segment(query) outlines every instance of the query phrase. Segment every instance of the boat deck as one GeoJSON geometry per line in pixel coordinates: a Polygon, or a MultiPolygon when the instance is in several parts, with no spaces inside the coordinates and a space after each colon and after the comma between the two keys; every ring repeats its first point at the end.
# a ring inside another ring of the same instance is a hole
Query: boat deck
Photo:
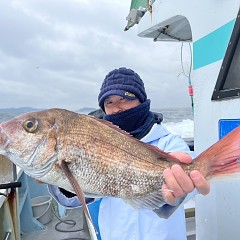
{"type": "MultiPolygon", "coordinates": [[[[21,236],[21,240],[45,240],[49,239],[54,240],[69,240],[67,239],[83,240],[90,239],[87,230],[87,228],[84,223],[82,208],[77,208],[75,209],[68,209],[67,212],[66,216],[60,219],[53,214],[53,217],[52,221],[47,224],[45,229],[41,231],[34,232],[27,234],[22,234],[21,236]],[[73,225],[75,226],[66,224],[63,222],[61,224],[61,221],[66,221],[66,220],[70,220],[75,222],[77,224],[73,225]]],[[[187,227],[188,231],[187,240],[196,240],[195,229],[195,217],[191,217],[187,219],[187,227]]]]}
{"type": "Polygon", "coordinates": [[[21,235],[21,240],[48,240],[46,239],[57,240],[77,239],[81,240],[90,239],[85,227],[83,223],[84,223],[83,219],[82,208],[76,208],[74,209],[68,209],[67,212],[66,216],[60,219],[53,214],[53,218],[49,223],[45,225],[47,227],[43,230],[39,231],[21,235]],[[60,221],[67,221],[65,220],[70,220],[75,222],[76,223],[73,227],[73,224],[70,225],[60,221]]]}

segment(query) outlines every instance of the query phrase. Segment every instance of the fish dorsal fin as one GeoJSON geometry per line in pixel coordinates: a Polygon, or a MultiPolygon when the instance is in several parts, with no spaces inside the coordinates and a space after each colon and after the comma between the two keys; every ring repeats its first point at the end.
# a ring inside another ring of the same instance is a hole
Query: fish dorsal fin
{"type": "Polygon", "coordinates": [[[170,154],[166,152],[165,152],[157,147],[152,145],[147,144],[149,148],[153,150],[159,157],[162,161],[163,160],[171,162],[181,163],[181,161],[177,158],[170,154]]]}
{"type": "Polygon", "coordinates": [[[97,118],[93,116],[90,116],[90,117],[103,124],[119,132],[128,136],[133,137],[131,134],[123,130],[118,126],[113,124],[113,123],[106,120],[97,118]]]}
{"type": "Polygon", "coordinates": [[[90,117],[103,124],[104,124],[109,127],[125,135],[134,139],[140,143],[140,144],[144,145],[154,151],[157,157],[158,158],[162,160],[169,161],[167,162],[171,162],[182,163],[177,158],[171,155],[170,154],[163,151],[157,147],[143,142],[135,138],[129,133],[123,130],[118,126],[113,124],[113,123],[106,120],[100,119],[93,116],[90,116],[90,117]]]}

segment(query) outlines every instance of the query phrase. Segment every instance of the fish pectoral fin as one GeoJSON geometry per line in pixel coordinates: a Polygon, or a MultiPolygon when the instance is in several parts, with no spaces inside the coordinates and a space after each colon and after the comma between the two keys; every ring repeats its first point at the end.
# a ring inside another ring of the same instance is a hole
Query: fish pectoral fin
{"type": "Polygon", "coordinates": [[[137,209],[139,208],[143,208],[151,210],[157,209],[161,207],[166,203],[163,196],[161,191],[157,191],[159,192],[153,192],[143,196],[136,198],[128,199],[124,199],[125,202],[133,207],[137,209]]]}
{"type": "Polygon", "coordinates": [[[71,184],[77,196],[82,204],[83,210],[86,217],[86,219],[88,227],[91,240],[97,240],[97,232],[93,224],[93,222],[90,214],[85,200],[84,193],[76,179],[68,167],[68,165],[66,161],[62,161],[60,164],[60,166],[71,184]]]}

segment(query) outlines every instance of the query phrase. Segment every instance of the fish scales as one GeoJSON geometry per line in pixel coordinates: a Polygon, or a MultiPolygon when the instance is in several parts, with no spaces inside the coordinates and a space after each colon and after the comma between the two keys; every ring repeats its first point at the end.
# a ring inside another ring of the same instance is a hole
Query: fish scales
{"type": "MultiPolygon", "coordinates": [[[[90,176],[92,180],[96,180],[96,182],[89,181],[89,186],[87,191],[91,192],[90,186],[97,186],[104,195],[118,195],[122,197],[127,197],[130,195],[136,194],[140,195],[139,189],[150,188],[152,190],[154,184],[157,185],[157,189],[159,189],[159,180],[157,181],[163,169],[157,170],[156,165],[145,163],[144,159],[140,164],[139,161],[139,151],[137,151],[135,143],[133,144],[128,144],[124,141],[125,135],[120,135],[107,126],[100,133],[99,131],[101,123],[94,123],[95,130],[91,129],[93,118],[87,118],[78,115],[77,121],[74,122],[73,130],[70,131],[70,135],[77,132],[81,139],[81,146],[85,155],[76,157],[77,159],[84,158],[87,163],[91,162],[91,165],[85,166],[82,162],[81,164],[85,170],[90,168],[94,171],[84,174],[90,176]],[[99,134],[93,136],[89,134],[90,131],[95,131],[99,134]],[[114,147],[118,147],[116,151],[110,151],[114,147]],[[99,173],[102,173],[101,177],[99,178],[99,173]],[[78,126],[78,121],[82,123],[78,126]],[[100,158],[102,163],[99,165],[100,158]],[[92,162],[97,161],[96,165],[92,162]],[[94,179],[94,175],[98,177],[94,179]],[[135,194],[134,190],[138,190],[135,194]]],[[[74,136],[72,141],[68,141],[72,148],[73,142],[76,142],[74,136]]],[[[141,155],[147,159],[146,151],[142,151],[141,155]]],[[[81,167],[77,166],[76,167],[81,173],[82,171],[81,167]]],[[[94,189],[96,193],[98,189],[94,189]]]]}

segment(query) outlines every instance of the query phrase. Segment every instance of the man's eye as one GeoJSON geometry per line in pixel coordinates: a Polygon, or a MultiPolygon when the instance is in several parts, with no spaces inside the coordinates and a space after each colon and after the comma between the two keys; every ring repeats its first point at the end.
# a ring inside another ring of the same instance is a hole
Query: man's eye
{"type": "Polygon", "coordinates": [[[127,99],[125,98],[121,98],[120,101],[123,102],[127,102],[127,99]]]}

